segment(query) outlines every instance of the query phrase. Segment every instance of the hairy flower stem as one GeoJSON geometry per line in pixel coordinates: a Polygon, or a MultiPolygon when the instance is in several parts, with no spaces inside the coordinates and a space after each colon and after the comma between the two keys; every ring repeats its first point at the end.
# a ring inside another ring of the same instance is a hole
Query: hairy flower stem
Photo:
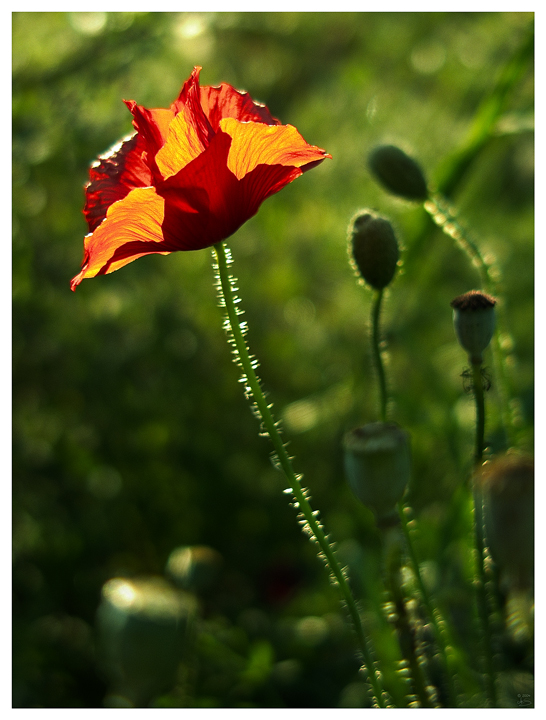
{"type": "Polygon", "coordinates": [[[454,211],[446,199],[439,195],[433,195],[425,202],[424,207],[436,225],[440,227],[445,234],[452,238],[469,258],[478,271],[485,290],[489,293],[495,295],[497,290],[497,284],[491,266],[486,262],[478,247],[466,230],[458,221],[454,211]]]}
{"type": "Polygon", "coordinates": [[[278,466],[289,482],[291,492],[295,498],[295,507],[300,511],[301,523],[304,530],[320,547],[320,554],[331,574],[331,578],[339,588],[353,624],[376,706],[382,708],[386,706],[386,699],[382,686],[380,673],[376,670],[370,645],[363,628],[359,611],[345,574],[336,557],[322,525],[317,518],[317,512],[313,511],[309,502],[307,490],[301,486],[301,476],[296,474],[277,425],[271,411],[271,406],[266,399],[255,370],[257,364],[256,359],[251,357],[245,340],[246,324],[238,321],[242,311],[237,305],[235,278],[229,274],[228,267],[231,261],[231,253],[224,242],[213,245],[213,253],[217,275],[216,283],[221,304],[226,310],[225,325],[233,349],[234,359],[241,369],[246,396],[254,401],[254,412],[261,421],[264,433],[268,434],[273,446],[278,466]]]}
{"type": "Polygon", "coordinates": [[[399,526],[394,526],[384,528],[382,533],[386,583],[395,612],[389,614],[389,619],[396,631],[401,652],[408,664],[409,678],[419,703],[421,707],[430,708],[434,706],[428,690],[429,683],[424,673],[422,659],[418,652],[414,623],[409,613],[402,585],[403,547],[404,539],[399,526]]]}
{"type": "MultiPolygon", "coordinates": [[[[492,651],[491,644],[492,637],[486,588],[484,531],[483,500],[481,491],[475,479],[473,485],[474,515],[474,527],[477,574],[476,591],[477,595],[476,599],[481,632],[484,660],[485,682],[486,693],[491,706],[496,708],[496,694],[492,651]]],[[[480,466],[483,458],[485,430],[485,402],[480,363],[472,363],[473,381],[473,387],[476,404],[476,426],[475,463],[476,467],[480,466]]]]}
{"type": "Polygon", "coordinates": [[[372,316],[371,320],[372,328],[372,351],[379,384],[380,416],[383,423],[387,421],[387,406],[388,398],[387,393],[386,378],[383,361],[381,347],[380,322],[380,316],[383,293],[383,289],[380,289],[375,292],[372,308],[372,316]]]}
{"type": "Polygon", "coordinates": [[[448,655],[448,645],[449,641],[446,636],[447,628],[445,621],[441,616],[440,612],[433,602],[423,581],[419,563],[411,535],[408,517],[412,510],[400,501],[397,507],[411,568],[417,584],[417,588],[433,629],[437,645],[444,669],[446,685],[446,695],[448,707],[457,707],[456,694],[453,678],[455,673],[453,667],[451,667],[448,655]]]}

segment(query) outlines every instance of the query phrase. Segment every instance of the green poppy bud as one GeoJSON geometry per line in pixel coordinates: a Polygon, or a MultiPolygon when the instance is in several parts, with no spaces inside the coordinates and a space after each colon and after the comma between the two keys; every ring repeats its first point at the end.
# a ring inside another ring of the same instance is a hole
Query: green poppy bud
{"type": "Polygon", "coordinates": [[[147,705],[154,696],[174,685],[177,668],[187,641],[188,632],[196,611],[196,602],[193,596],[174,589],[160,578],[130,579],[117,577],[108,581],[102,588],[102,600],[97,612],[98,648],[102,668],[110,684],[109,702],[111,706],[139,707],[147,705]]]}
{"type": "Polygon", "coordinates": [[[525,456],[506,454],[484,464],[479,471],[478,480],[484,494],[484,517],[487,542],[492,556],[500,570],[503,581],[514,587],[529,589],[533,587],[534,561],[534,464],[531,458],[525,456]]]}
{"type": "Polygon", "coordinates": [[[349,228],[349,254],[355,271],[370,285],[377,290],[383,289],[392,281],[399,257],[399,247],[391,223],[387,220],[368,210],[358,212],[351,221],[349,228]]]}
{"type": "Polygon", "coordinates": [[[350,431],[344,438],[344,455],[346,476],[352,490],[362,503],[371,509],[379,520],[384,520],[395,514],[395,507],[402,497],[410,478],[411,467],[410,440],[409,434],[394,423],[384,423],[378,422],[368,424],[350,431]]]}
{"type": "Polygon", "coordinates": [[[471,364],[478,365],[482,363],[483,359],[482,355],[492,339],[495,327],[495,312],[494,307],[496,303],[495,298],[479,291],[473,290],[454,299],[451,303],[455,333],[461,346],[468,352],[471,364]]]}
{"type": "Polygon", "coordinates": [[[422,170],[418,163],[396,146],[388,145],[375,148],[369,156],[369,167],[382,185],[393,194],[410,200],[425,201],[428,196],[427,184],[422,170]]]}

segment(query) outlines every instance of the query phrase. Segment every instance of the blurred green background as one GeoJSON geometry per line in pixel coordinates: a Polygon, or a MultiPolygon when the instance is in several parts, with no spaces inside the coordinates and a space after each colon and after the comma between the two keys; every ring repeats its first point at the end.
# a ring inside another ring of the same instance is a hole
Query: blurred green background
{"type": "MultiPolygon", "coordinates": [[[[116,273],[86,281],[72,295],[68,281],[79,271],[86,228],[82,213],[88,164],[133,128],[122,97],[149,107],[169,107],[194,65],[202,65],[201,84],[229,83],[267,104],[273,115],[297,127],[306,140],[334,156],[272,198],[230,241],[253,352],[261,359],[260,375],[282,422],[292,453],[343,559],[370,588],[377,584],[379,541],[371,513],[356,503],[343,478],[340,441],[346,429],[377,419],[377,401],[367,337],[371,293],[356,283],[346,256],[346,228],[356,209],[370,206],[392,219],[404,249],[404,267],[390,289],[383,316],[392,398],[391,417],[412,433],[414,472],[411,499],[422,524],[421,553],[436,577],[434,588],[472,646],[472,629],[466,625],[465,558],[452,499],[468,472],[472,450],[473,403],[460,384],[466,358],[454,340],[449,302],[480,280],[461,251],[427,220],[421,208],[390,196],[370,177],[365,156],[378,143],[398,144],[419,160],[434,185],[447,161],[467,143],[476,116],[532,30],[532,13],[13,13],[13,705],[17,707],[96,707],[114,703],[112,679],[101,665],[94,627],[103,584],[112,577],[162,576],[169,556],[176,547],[205,545],[223,558],[207,587],[189,583],[200,603],[199,633],[175,677],[145,700],[155,705],[231,707],[351,707],[366,704],[352,641],[336,596],[282,491],[285,482],[268,461],[269,450],[243,397],[223,334],[208,250],[142,258],[116,273]]],[[[510,377],[519,447],[532,451],[533,385],[533,69],[531,53],[522,63],[487,137],[454,188],[452,199],[485,254],[491,252],[502,270],[506,317],[511,336],[510,377]]],[[[489,440],[494,450],[504,448],[492,388],[489,440]]],[[[506,671],[524,672],[525,659],[516,657],[506,671]]]]}

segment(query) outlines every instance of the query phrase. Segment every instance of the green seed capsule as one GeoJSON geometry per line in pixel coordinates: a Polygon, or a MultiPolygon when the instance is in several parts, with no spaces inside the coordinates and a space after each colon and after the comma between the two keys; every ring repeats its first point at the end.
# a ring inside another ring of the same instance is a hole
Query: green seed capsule
{"type": "Polygon", "coordinates": [[[371,509],[379,520],[383,520],[395,513],[395,507],[402,497],[410,478],[411,466],[410,443],[409,434],[394,423],[378,423],[364,425],[349,432],[344,439],[344,453],[346,477],[352,490],[362,503],[371,509]]]}
{"type": "Polygon", "coordinates": [[[110,685],[110,697],[117,703],[122,702],[125,707],[144,707],[158,694],[174,684],[179,663],[188,643],[188,638],[198,605],[192,595],[174,589],[160,578],[131,579],[118,577],[110,580],[103,586],[101,603],[97,611],[97,631],[99,664],[110,685]]]}
{"type": "Polygon", "coordinates": [[[351,221],[349,228],[349,253],[353,266],[358,274],[370,285],[377,290],[383,289],[393,280],[399,257],[399,248],[393,228],[389,221],[368,210],[358,212],[351,221]]]}
{"type": "Polygon", "coordinates": [[[423,171],[416,161],[411,158],[398,147],[390,145],[376,147],[369,156],[369,165],[371,170],[380,182],[387,190],[395,195],[411,200],[422,201],[426,200],[428,196],[427,184],[423,171]]]}
{"type": "Polygon", "coordinates": [[[496,303],[495,298],[479,291],[473,290],[454,299],[451,303],[453,310],[453,319],[455,332],[460,344],[469,354],[469,359],[472,364],[481,364],[483,360],[482,354],[492,339],[495,327],[495,312],[494,307],[496,303]]]}
{"type": "Polygon", "coordinates": [[[484,493],[484,517],[487,540],[492,557],[499,568],[504,583],[521,588],[532,588],[534,569],[534,464],[531,458],[524,456],[507,454],[498,457],[482,466],[477,477],[484,493]]]}

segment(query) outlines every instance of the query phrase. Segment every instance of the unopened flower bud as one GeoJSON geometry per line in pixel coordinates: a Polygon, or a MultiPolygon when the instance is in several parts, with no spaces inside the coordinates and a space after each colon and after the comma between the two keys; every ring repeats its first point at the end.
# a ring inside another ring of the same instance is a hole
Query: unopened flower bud
{"type": "Polygon", "coordinates": [[[345,472],[350,486],[357,497],[374,512],[378,520],[383,520],[395,514],[395,506],[402,498],[410,477],[411,465],[409,434],[394,423],[384,423],[379,422],[368,424],[353,430],[344,437],[345,472]]]}
{"type": "Polygon", "coordinates": [[[534,560],[534,464],[531,458],[524,456],[505,454],[483,465],[479,471],[478,478],[484,497],[484,514],[486,537],[492,557],[499,568],[504,581],[520,588],[531,588],[533,584],[534,560]]]}
{"type": "Polygon", "coordinates": [[[461,346],[468,352],[470,362],[474,365],[482,363],[483,359],[482,355],[492,339],[495,327],[495,312],[494,307],[496,303],[495,298],[479,291],[473,290],[454,299],[451,303],[455,333],[461,346]]]}
{"type": "Polygon", "coordinates": [[[369,167],[380,182],[388,191],[405,199],[423,201],[427,199],[428,195],[427,183],[423,172],[418,163],[396,146],[386,145],[375,148],[369,156],[369,167]]]}
{"type": "Polygon", "coordinates": [[[399,247],[391,223],[387,220],[368,210],[364,210],[356,213],[349,226],[349,252],[354,268],[369,285],[378,290],[382,289],[390,283],[394,275],[399,257],[399,247]]]}

